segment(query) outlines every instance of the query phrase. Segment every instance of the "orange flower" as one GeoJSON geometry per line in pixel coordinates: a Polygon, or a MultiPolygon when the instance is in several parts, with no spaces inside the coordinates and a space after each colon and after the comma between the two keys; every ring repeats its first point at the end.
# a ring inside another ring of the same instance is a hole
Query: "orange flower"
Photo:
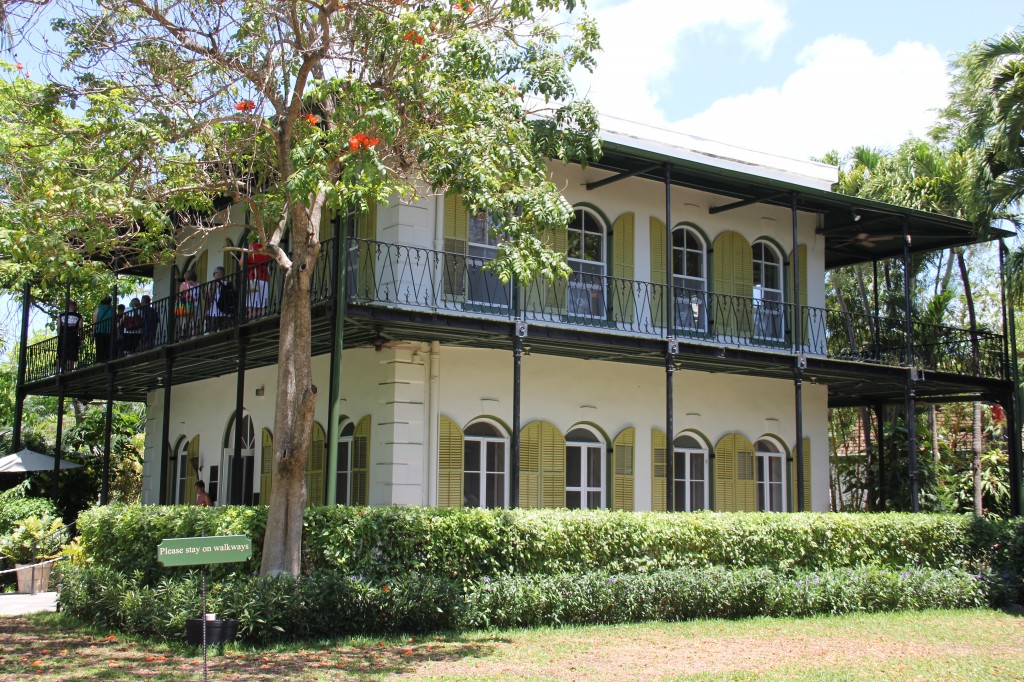
{"type": "Polygon", "coordinates": [[[318,124],[320,120],[319,117],[313,114],[306,114],[303,118],[309,125],[314,126],[318,124]]]}
{"type": "Polygon", "coordinates": [[[237,111],[246,112],[250,112],[255,110],[255,103],[251,100],[246,99],[238,102],[235,107],[237,111]]]}
{"type": "Polygon", "coordinates": [[[378,145],[380,141],[377,137],[373,137],[373,138],[368,139],[365,144],[366,146],[370,148],[374,147],[378,145]]]}
{"type": "Polygon", "coordinates": [[[385,585],[383,586],[382,587],[382,591],[386,592],[390,590],[389,586],[385,585]]]}
{"type": "Polygon", "coordinates": [[[16,63],[16,69],[19,70],[23,70],[24,68],[23,64],[20,61],[16,63]]]}

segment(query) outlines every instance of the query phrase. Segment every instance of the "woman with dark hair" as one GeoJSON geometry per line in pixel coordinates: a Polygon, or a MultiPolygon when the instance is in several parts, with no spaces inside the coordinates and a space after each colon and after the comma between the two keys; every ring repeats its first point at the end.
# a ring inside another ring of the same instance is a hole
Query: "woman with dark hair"
{"type": "Polygon", "coordinates": [[[57,351],[59,371],[69,372],[75,369],[79,355],[82,325],[82,319],[78,312],[77,304],[73,301],[68,303],[66,311],[58,317],[58,347],[57,351]]]}
{"type": "Polygon", "coordinates": [[[107,296],[103,298],[94,312],[93,321],[93,334],[95,342],[96,362],[105,362],[111,359],[113,323],[115,315],[111,297],[107,296]]]}

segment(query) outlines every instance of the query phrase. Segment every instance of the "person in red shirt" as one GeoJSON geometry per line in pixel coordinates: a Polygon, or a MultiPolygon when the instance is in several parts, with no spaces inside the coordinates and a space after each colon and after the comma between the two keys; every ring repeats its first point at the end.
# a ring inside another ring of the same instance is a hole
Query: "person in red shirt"
{"type": "Polygon", "coordinates": [[[269,289],[269,264],[272,258],[262,251],[263,246],[258,241],[252,244],[253,251],[248,257],[248,276],[249,280],[247,302],[250,319],[261,316],[266,306],[269,289]]]}

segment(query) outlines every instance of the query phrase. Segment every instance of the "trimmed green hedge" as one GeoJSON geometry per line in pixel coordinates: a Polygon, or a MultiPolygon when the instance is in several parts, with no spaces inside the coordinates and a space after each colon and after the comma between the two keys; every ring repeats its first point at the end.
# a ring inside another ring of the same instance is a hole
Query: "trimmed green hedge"
{"type": "MultiPolygon", "coordinates": [[[[779,572],[763,568],[736,569],[708,568],[619,575],[603,572],[512,577],[467,582],[412,574],[401,580],[382,582],[330,571],[297,580],[284,576],[276,578],[238,577],[210,585],[207,609],[223,617],[239,619],[241,637],[249,642],[336,637],[344,635],[414,633],[467,628],[620,623],[647,620],[784,616],[906,609],[978,607],[993,598],[997,582],[959,570],[915,569],[901,571],[872,567],[832,569],[815,573],[779,572]]],[[[130,577],[105,567],[79,567],[66,577],[59,597],[66,614],[97,624],[155,638],[182,639],[185,619],[198,615],[199,578],[195,573],[150,587],[142,584],[138,576],[130,577]]]]}
{"type": "MultiPolygon", "coordinates": [[[[1019,574],[1024,563],[1024,521],[976,519],[970,516],[889,513],[875,514],[634,513],[601,511],[319,507],[306,510],[303,564],[308,574],[331,570],[386,579],[415,573],[440,578],[472,580],[488,576],[573,573],[600,570],[615,573],[637,573],[713,566],[813,571],[853,566],[959,568],[976,571],[991,567],[1019,574]]],[[[113,505],[84,511],[78,523],[87,559],[126,574],[140,571],[145,585],[181,573],[181,569],[167,569],[157,564],[156,547],[163,538],[221,534],[247,534],[253,539],[254,557],[248,565],[228,564],[211,567],[214,578],[258,571],[267,508],[260,507],[175,507],[113,505]]]]}

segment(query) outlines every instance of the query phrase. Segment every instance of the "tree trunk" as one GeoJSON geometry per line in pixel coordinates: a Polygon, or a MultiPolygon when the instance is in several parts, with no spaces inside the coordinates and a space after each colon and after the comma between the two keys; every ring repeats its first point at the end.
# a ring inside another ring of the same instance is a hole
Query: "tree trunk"
{"type": "Polygon", "coordinates": [[[938,464],[940,460],[939,439],[939,432],[937,420],[937,408],[935,404],[929,405],[929,418],[932,440],[932,451],[934,463],[938,464]]]}
{"type": "Polygon", "coordinates": [[[272,488],[262,554],[261,575],[299,574],[301,567],[301,547],[304,511],[307,499],[305,469],[311,437],[317,389],[312,380],[310,282],[319,249],[315,228],[319,225],[320,208],[308,212],[303,208],[290,211],[292,252],[290,260],[285,255],[273,254],[281,266],[282,284],[276,406],[273,439],[272,488]]]}

